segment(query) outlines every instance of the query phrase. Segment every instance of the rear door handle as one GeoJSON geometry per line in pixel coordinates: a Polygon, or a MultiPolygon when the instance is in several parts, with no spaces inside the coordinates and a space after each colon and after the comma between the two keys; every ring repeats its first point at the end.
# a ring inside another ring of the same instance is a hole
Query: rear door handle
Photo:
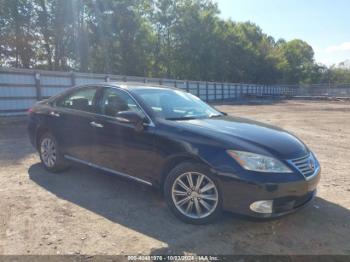
{"type": "Polygon", "coordinates": [[[93,121],[89,123],[91,124],[90,125],[94,127],[103,128],[103,125],[94,121],[93,121]]]}
{"type": "Polygon", "coordinates": [[[60,114],[57,112],[52,111],[51,110],[50,115],[56,117],[60,117],[60,114]]]}

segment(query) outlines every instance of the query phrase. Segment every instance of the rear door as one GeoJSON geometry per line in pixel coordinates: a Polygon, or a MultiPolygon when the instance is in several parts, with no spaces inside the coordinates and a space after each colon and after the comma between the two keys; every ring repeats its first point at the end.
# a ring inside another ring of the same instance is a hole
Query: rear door
{"type": "Polygon", "coordinates": [[[59,98],[55,103],[54,108],[50,115],[52,122],[51,126],[55,136],[59,143],[62,149],[64,154],[77,160],[90,161],[93,149],[94,133],[94,129],[93,125],[96,111],[97,92],[99,88],[94,86],[90,86],[77,89],[63,97],[59,98]]]}

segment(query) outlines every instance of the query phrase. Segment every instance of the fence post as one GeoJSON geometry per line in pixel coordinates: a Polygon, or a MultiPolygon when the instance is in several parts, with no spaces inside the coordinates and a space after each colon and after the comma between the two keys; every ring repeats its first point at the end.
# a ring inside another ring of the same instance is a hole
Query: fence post
{"type": "Polygon", "coordinates": [[[201,83],[197,82],[197,96],[200,97],[200,84],[201,83]]]}
{"type": "Polygon", "coordinates": [[[214,84],[214,101],[218,100],[217,99],[217,87],[215,82],[214,84]]]}
{"type": "Polygon", "coordinates": [[[186,80],[186,92],[189,92],[189,81],[186,80]]]}
{"type": "Polygon", "coordinates": [[[74,86],[76,85],[76,76],[74,72],[72,72],[71,75],[71,85],[74,86]]]}
{"type": "Polygon", "coordinates": [[[236,84],[234,85],[235,91],[234,89],[235,93],[235,99],[238,100],[238,85],[236,84]]]}
{"type": "Polygon", "coordinates": [[[162,85],[163,82],[162,79],[159,79],[159,85],[162,85]]]}
{"type": "Polygon", "coordinates": [[[209,100],[208,87],[208,83],[206,80],[206,99],[207,103],[209,100]]]}
{"type": "Polygon", "coordinates": [[[175,79],[174,86],[176,89],[177,87],[177,81],[175,79]]]}
{"type": "Polygon", "coordinates": [[[225,99],[224,94],[224,83],[221,83],[221,87],[222,97],[222,101],[224,101],[224,97],[225,99]]]}
{"type": "Polygon", "coordinates": [[[35,81],[36,93],[36,97],[38,101],[42,99],[41,90],[40,77],[40,73],[36,72],[35,71],[34,77],[35,81]]]}
{"type": "Polygon", "coordinates": [[[105,82],[109,82],[110,81],[110,77],[108,76],[109,75],[105,76],[105,82]]]}

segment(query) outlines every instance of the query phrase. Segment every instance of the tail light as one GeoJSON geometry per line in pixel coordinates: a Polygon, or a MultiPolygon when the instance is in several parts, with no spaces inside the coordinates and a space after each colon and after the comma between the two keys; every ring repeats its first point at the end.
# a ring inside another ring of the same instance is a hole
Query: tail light
{"type": "Polygon", "coordinates": [[[30,115],[34,112],[33,108],[29,108],[27,112],[28,115],[30,115]]]}

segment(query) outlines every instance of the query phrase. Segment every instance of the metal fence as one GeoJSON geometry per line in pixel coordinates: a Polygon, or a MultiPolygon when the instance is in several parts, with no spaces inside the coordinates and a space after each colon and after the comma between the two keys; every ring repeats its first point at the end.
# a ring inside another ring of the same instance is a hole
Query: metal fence
{"type": "Polygon", "coordinates": [[[332,87],[328,85],[312,85],[308,86],[301,86],[297,89],[296,96],[309,96],[313,97],[317,96],[324,97],[336,97],[340,98],[345,97],[350,97],[350,85],[344,85],[337,87],[334,86],[332,87]]]}
{"type": "Polygon", "coordinates": [[[193,94],[208,102],[235,100],[241,100],[247,97],[277,97],[296,96],[298,89],[294,86],[273,86],[249,84],[194,81],[168,79],[125,76],[116,75],[96,74],[78,73],[20,69],[10,69],[0,68],[0,115],[22,115],[37,101],[47,98],[75,85],[117,81],[120,82],[139,82],[177,87],[193,94]]]}
{"type": "Polygon", "coordinates": [[[294,97],[308,97],[312,98],[319,97],[330,98],[328,97],[343,98],[350,98],[350,82],[349,84],[343,83],[345,84],[334,84],[328,83],[330,84],[314,84],[304,85],[306,84],[300,85],[279,85],[282,87],[286,87],[295,88],[294,97]]]}

